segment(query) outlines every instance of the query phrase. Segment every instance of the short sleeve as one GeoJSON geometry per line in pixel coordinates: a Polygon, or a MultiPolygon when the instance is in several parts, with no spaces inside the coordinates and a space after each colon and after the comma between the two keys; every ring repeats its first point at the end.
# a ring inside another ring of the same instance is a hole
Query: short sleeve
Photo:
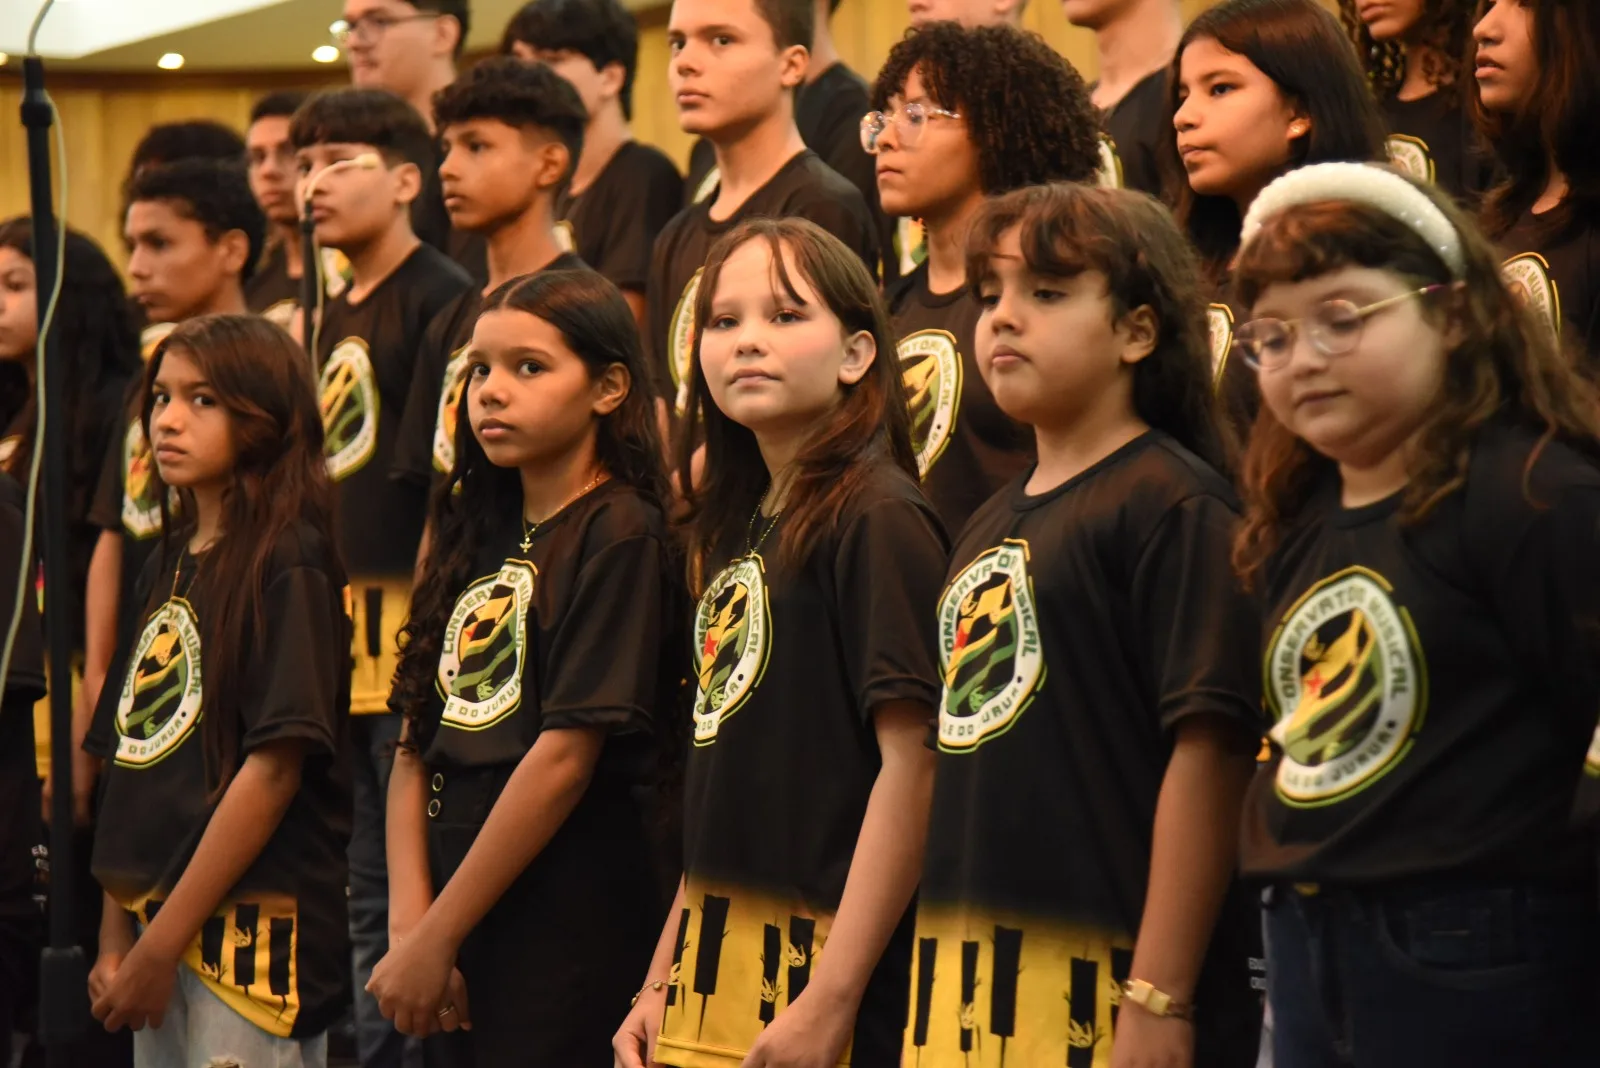
{"type": "Polygon", "coordinates": [[[655,238],[678,211],[683,197],[683,182],[671,162],[652,151],[639,152],[635,181],[626,188],[617,189],[622,195],[619,202],[605,205],[608,218],[603,244],[594,252],[593,268],[621,289],[640,291],[646,290],[655,238]]]}
{"type": "Polygon", "coordinates": [[[1230,564],[1231,539],[1239,516],[1226,502],[1211,494],[1197,494],[1168,509],[1140,551],[1131,582],[1131,631],[1142,644],[1142,673],[1148,681],[1147,695],[1160,727],[1168,731],[1188,715],[1211,714],[1238,721],[1251,735],[1264,728],[1259,681],[1260,611],[1255,601],[1243,590],[1230,564]]]}
{"type": "Polygon", "coordinates": [[[115,424],[116,432],[111,434],[105,450],[88,515],[89,522],[102,530],[122,531],[122,505],[123,489],[122,450],[126,433],[126,420],[118,419],[115,424]]]}
{"type": "Polygon", "coordinates": [[[541,729],[600,728],[614,734],[649,729],[661,683],[665,615],[676,607],[666,602],[669,577],[665,550],[658,537],[642,534],[612,542],[584,562],[569,597],[567,609],[551,640],[541,701],[541,729]]]}
{"type": "Polygon", "coordinates": [[[265,743],[290,738],[306,741],[314,753],[333,754],[342,721],[347,713],[350,636],[348,619],[341,609],[342,591],[335,589],[328,573],[318,568],[302,565],[284,569],[264,590],[263,631],[252,644],[256,655],[247,675],[248,682],[239,709],[243,725],[241,752],[246,754],[265,743]]]}
{"type": "Polygon", "coordinates": [[[433,478],[433,447],[442,381],[450,357],[446,336],[451,316],[441,313],[429,325],[420,344],[396,442],[391,474],[397,479],[427,487],[433,478]]]}
{"type": "Polygon", "coordinates": [[[862,720],[869,723],[872,710],[887,701],[912,700],[936,709],[942,689],[936,659],[936,620],[938,599],[948,564],[949,543],[930,508],[906,497],[893,497],[872,503],[842,530],[834,557],[834,591],[843,660],[862,720]]]}

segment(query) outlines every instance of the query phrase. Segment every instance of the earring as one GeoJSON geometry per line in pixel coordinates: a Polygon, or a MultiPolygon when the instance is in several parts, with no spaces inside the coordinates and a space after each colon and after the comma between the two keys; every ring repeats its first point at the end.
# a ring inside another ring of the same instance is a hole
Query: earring
{"type": "Polygon", "coordinates": [[[1308,130],[1308,123],[1304,120],[1294,120],[1289,127],[1289,132],[1296,137],[1303,136],[1308,130]]]}

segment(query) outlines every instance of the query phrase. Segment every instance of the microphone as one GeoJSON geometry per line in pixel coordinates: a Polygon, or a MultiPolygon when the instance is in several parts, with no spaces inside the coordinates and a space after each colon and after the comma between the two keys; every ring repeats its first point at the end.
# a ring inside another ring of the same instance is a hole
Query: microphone
{"type": "Polygon", "coordinates": [[[321,256],[315,241],[312,201],[320,181],[329,174],[352,169],[375,170],[383,164],[378,153],[367,152],[332,164],[311,176],[300,196],[301,205],[300,224],[302,239],[302,278],[301,283],[302,343],[314,363],[317,359],[317,348],[320,332],[320,320],[326,287],[321,277],[321,256]]]}

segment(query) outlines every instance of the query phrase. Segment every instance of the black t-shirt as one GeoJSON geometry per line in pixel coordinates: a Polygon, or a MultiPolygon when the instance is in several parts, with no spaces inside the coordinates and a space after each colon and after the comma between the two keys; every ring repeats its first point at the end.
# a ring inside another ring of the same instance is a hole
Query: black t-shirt
{"type": "Polygon", "coordinates": [[[286,251],[282,243],[275,243],[267,251],[245,288],[246,303],[250,310],[286,330],[291,329],[294,317],[300,306],[301,292],[301,279],[289,277],[286,251]]]}
{"type": "MultiPolygon", "coordinates": [[[[47,693],[44,663],[44,640],[37,599],[31,596],[23,596],[22,611],[3,688],[0,712],[31,715],[33,704],[47,693]]],[[[23,551],[25,495],[21,484],[5,472],[0,472],[0,605],[5,606],[7,624],[11,606],[15,605],[23,551]]]]}
{"type": "Polygon", "coordinates": [[[194,558],[185,553],[175,563],[153,558],[140,578],[140,591],[161,602],[141,613],[137,640],[120,646],[84,747],[105,759],[92,864],[95,879],[131,913],[147,924],[187,868],[216,808],[209,795],[202,722],[212,714],[238,717],[239,754],[232,772],[260,745],[292,738],[305,745],[300,787],[270,839],[181,957],[222,1002],[264,1031],[287,1038],[321,1034],[347,1005],[346,849],[351,828],[347,718],[349,696],[347,586],[334,546],[303,522],[282,536],[263,575],[260,629],[248,626],[242,647],[250,651],[238,691],[219,708],[205,688],[203,643],[214,601],[194,558]]]}
{"type": "Polygon", "coordinates": [[[1476,132],[1470,118],[1452,89],[1442,89],[1415,101],[1404,101],[1392,96],[1381,104],[1390,132],[1387,142],[1388,159],[1398,170],[1420,181],[1434,183],[1466,205],[1475,205],[1492,182],[1494,172],[1492,157],[1476,132]]]}
{"type": "MultiPolygon", "coordinates": [[[[677,925],[675,959],[657,1058],[668,1065],[738,1065],[766,1024],[803,992],[840,902],[869,797],[881,765],[871,711],[884,702],[906,699],[935,705],[939,683],[933,652],[935,603],[947,556],[938,521],[910,476],[880,459],[874,465],[810,560],[793,573],[769,569],[758,554],[743,555],[713,570],[694,620],[698,683],[685,791],[685,900],[677,925]]],[[[903,923],[871,978],[857,1018],[851,1062],[859,1068],[898,1066],[909,976],[910,922],[903,923]]],[[[780,517],[763,543],[774,553],[784,522],[780,517]]]]}
{"type": "Polygon", "coordinates": [[[1100,185],[1109,187],[1134,189],[1158,197],[1163,194],[1160,163],[1161,145],[1175,137],[1166,102],[1166,72],[1164,68],[1144,77],[1120,100],[1102,114],[1100,185]]]}
{"type": "MultiPolygon", "coordinates": [[[[471,287],[450,300],[433,317],[423,335],[394,454],[392,473],[396,478],[426,488],[435,478],[449,472],[454,462],[458,409],[464,392],[463,362],[482,303],[482,292],[471,287]]],[[[541,271],[583,269],[585,261],[570,253],[563,253],[546,265],[541,271]]]]}
{"type": "Polygon", "coordinates": [[[1369,884],[1424,877],[1560,879],[1592,875],[1595,856],[1567,824],[1600,702],[1593,624],[1600,596],[1600,557],[1594,543],[1600,520],[1600,469],[1561,442],[1547,444],[1529,469],[1537,432],[1495,422],[1474,441],[1466,483],[1415,525],[1399,521],[1400,495],[1362,508],[1341,507],[1337,474],[1327,471],[1316,496],[1287,530],[1264,570],[1263,686],[1271,718],[1270,752],[1250,788],[1241,847],[1247,875],[1298,882],[1369,884]]]}
{"type": "MultiPolygon", "coordinates": [[[[909,1046],[929,1064],[961,1063],[961,1052],[1006,1049],[1008,1062],[1031,1065],[1092,1064],[1094,1047],[1110,1048],[1119,988],[1130,970],[1147,890],[1156,810],[1177,724],[1193,715],[1217,716],[1236,723],[1245,746],[1262,731],[1253,644],[1259,616],[1229,567],[1231,535],[1239,515],[1226,480],[1168,437],[1152,430],[1052,491],[1029,497],[1023,474],[976,512],[958,543],[938,610],[939,651],[945,686],[935,742],[940,752],[917,920],[917,950],[909,1046]]],[[[1229,899],[1196,993],[1201,1064],[1253,1064],[1259,1041],[1260,996],[1252,992],[1250,958],[1259,955],[1257,915],[1241,887],[1229,899]]]]}
{"type": "Polygon", "coordinates": [[[564,223],[578,257],[620,288],[643,292],[646,287],[653,244],[660,231],[680,209],[683,181],[672,162],[660,150],[631,140],[620,147],[582,195],[565,192],[555,202],[556,217],[564,223]]]}
{"type": "Polygon", "coordinates": [[[1600,226],[1578,221],[1564,227],[1549,227],[1530,211],[1498,243],[1508,257],[1503,266],[1503,275],[1517,297],[1536,309],[1538,319],[1551,326],[1591,372],[1600,367],[1600,226]]]}
{"type": "Polygon", "coordinates": [[[1001,412],[980,373],[974,355],[975,328],[982,308],[966,287],[941,296],[929,292],[926,262],[890,289],[889,305],[912,418],[912,434],[924,490],[949,532],[959,533],[970,515],[986,500],[1028,466],[1033,450],[1032,431],[1001,412]]]}
{"type": "Polygon", "coordinates": [[[645,341],[658,395],[673,401],[679,413],[686,403],[693,338],[694,300],[708,253],[718,239],[746,219],[759,216],[806,218],[829,232],[857,253],[876,277],[878,265],[878,239],[871,215],[859,191],[808,149],[797,154],[725,220],[714,221],[709,214],[714,199],[694,204],[676,215],[658,237],[653,254],[648,290],[648,328],[645,341]]]}
{"type": "Polygon", "coordinates": [[[389,478],[426,327],[445,305],[472,287],[466,272],[437,250],[424,243],[357,305],[350,304],[348,291],[327,304],[320,336],[321,375],[319,385],[329,471],[338,489],[338,536],[341,552],[352,573],[363,576],[411,576],[424,521],[425,493],[417,486],[389,478]]]}

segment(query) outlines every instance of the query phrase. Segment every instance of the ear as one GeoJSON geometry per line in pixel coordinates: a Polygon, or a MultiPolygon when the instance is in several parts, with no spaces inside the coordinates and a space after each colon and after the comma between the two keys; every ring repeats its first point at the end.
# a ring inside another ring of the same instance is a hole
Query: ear
{"type": "Polygon", "coordinates": [[[414,163],[404,162],[393,168],[390,172],[394,182],[394,194],[397,201],[408,206],[420,196],[422,185],[422,170],[414,163]]]}
{"type": "Polygon", "coordinates": [[[631,375],[624,364],[614,363],[607,366],[594,381],[594,398],[591,409],[596,416],[608,416],[615,412],[626,399],[631,390],[631,375]]]}
{"type": "Polygon", "coordinates": [[[232,274],[242,274],[249,262],[249,237],[241,230],[235,229],[224,232],[218,239],[217,246],[224,270],[232,274]]]}
{"type": "Polygon", "coordinates": [[[1289,140],[1297,140],[1311,133],[1313,124],[1311,118],[1296,105],[1287,128],[1289,140]]]}
{"type": "Polygon", "coordinates": [[[602,98],[608,100],[620,98],[626,77],[626,71],[623,65],[617,62],[612,62],[599,69],[598,74],[602,98]]]}
{"type": "Polygon", "coordinates": [[[796,89],[804,82],[810,63],[809,49],[800,45],[793,45],[780,52],[781,74],[781,83],[785,89],[796,89]]]}
{"type": "Polygon", "coordinates": [[[841,385],[852,386],[862,380],[872,366],[877,355],[877,344],[873,335],[866,331],[860,331],[844,339],[844,358],[839,370],[838,378],[841,385]]]}
{"type": "Polygon", "coordinates": [[[549,189],[557,186],[570,175],[573,164],[570,151],[565,144],[557,140],[547,140],[539,146],[536,154],[538,161],[535,177],[538,188],[549,189]]]}
{"type": "Polygon", "coordinates": [[[456,47],[461,37],[461,24],[454,16],[441,16],[432,20],[434,29],[433,51],[435,55],[454,58],[456,47]]]}
{"type": "Polygon", "coordinates": [[[1132,365],[1141,361],[1153,352],[1159,340],[1159,323],[1154,311],[1149,305],[1142,305],[1126,314],[1116,326],[1122,342],[1121,362],[1126,365],[1132,365]]]}

